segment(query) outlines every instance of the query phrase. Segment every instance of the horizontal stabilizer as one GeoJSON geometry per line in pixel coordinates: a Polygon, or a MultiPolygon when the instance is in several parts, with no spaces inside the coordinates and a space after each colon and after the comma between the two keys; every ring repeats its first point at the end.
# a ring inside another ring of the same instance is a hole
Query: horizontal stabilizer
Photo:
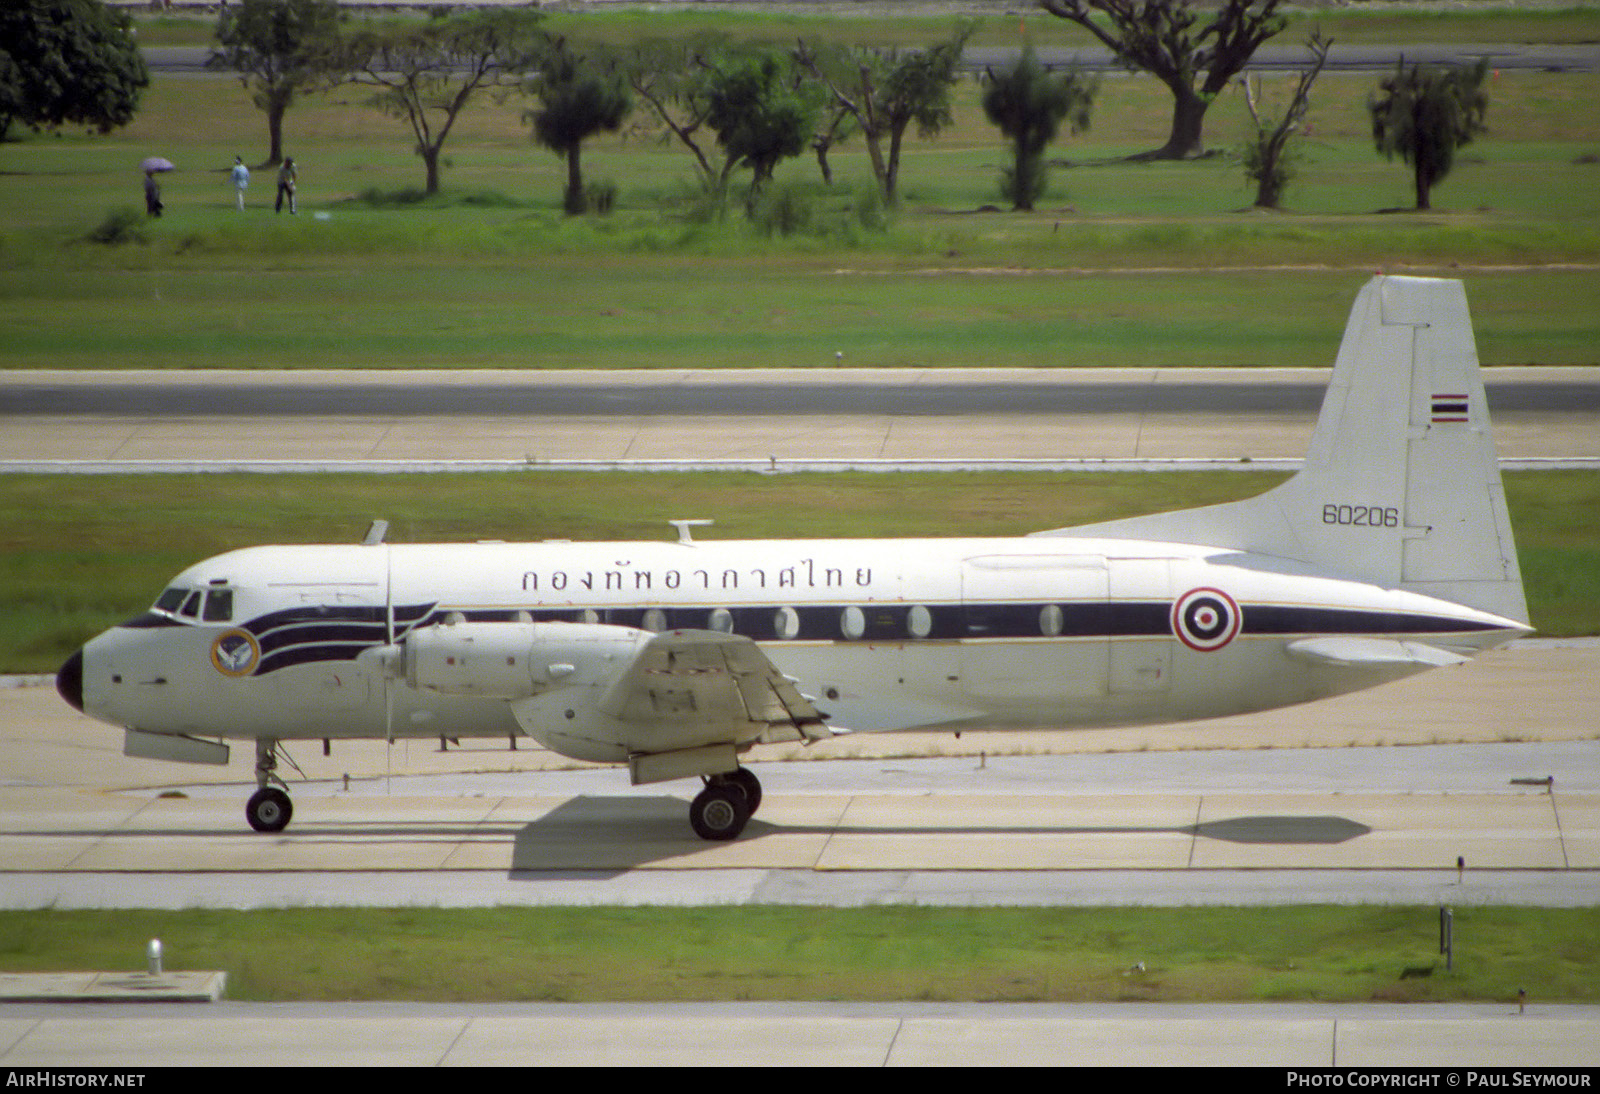
{"type": "Polygon", "coordinates": [[[1303,639],[1290,643],[1287,648],[1290,655],[1302,661],[1318,664],[1358,666],[1407,665],[1423,668],[1443,667],[1467,662],[1470,658],[1432,645],[1395,639],[1335,636],[1303,639]]]}

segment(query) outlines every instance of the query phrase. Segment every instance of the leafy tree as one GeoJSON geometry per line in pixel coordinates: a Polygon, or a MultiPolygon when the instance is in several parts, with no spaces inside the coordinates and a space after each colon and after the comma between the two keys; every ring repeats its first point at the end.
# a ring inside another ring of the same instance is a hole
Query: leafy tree
{"type": "Polygon", "coordinates": [[[1050,13],[1083,26],[1112,51],[1119,62],[1131,70],[1149,72],[1166,85],[1174,96],[1174,112],[1168,142],[1146,156],[1155,159],[1180,159],[1201,153],[1204,114],[1212,101],[1244,67],[1260,45],[1285,27],[1287,21],[1277,13],[1283,0],[1221,0],[1202,17],[1196,13],[1194,0],[1040,0],[1041,6],[1050,13]]]}
{"type": "Polygon", "coordinates": [[[597,132],[617,130],[632,106],[624,78],[606,61],[575,53],[567,47],[564,39],[558,39],[540,67],[534,90],[542,106],[524,114],[524,120],[532,123],[535,141],[567,158],[568,174],[563,207],[569,215],[586,211],[580,161],[581,142],[597,132]]]}
{"type": "Polygon", "coordinates": [[[403,21],[367,26],[344,38],[339,49],[339,64],[351,82],[377,89],[369,104],[408,123],[416,140],[415,151],[425,162],[427,195],[438,193],[442,150],[455,120],[479,91],[516,82],[544,51],[548,40],[540,25],[542,14],[526,9],[487,9],[439,16],[422,23],[403,21]]]}
{"type": "Polygon", "coordinates": [[[836,103],[831,109],[826,109],[819,117],[819,122],[810,142],[810,147],[815,154],[824,184],[830,186],[833,182],[833,172],[828,156],[834,146],[846,140],[859,129],[853,113],[836,103]]]}
{"type": "Polygon", "coordinates": [[[251,95],[253,104],[268,116],[269,152],[262,166],[277,166],[283,159],[283,117],[298,95],[333,82],[343,73],[334,46],[341,16],[336,0],[243,0],[236,6],[223,6],[216,30],[217,47],[208,60],[207,67],[233,69],[251,95]]]}
{"type": "Polygon", "coordinates": [[[905,132],[914,121],[921,135],[929,138],[951,123],[951,91],[959,76],[957,66],[974,28],[970,24],[957,27],[951,38],[927,50],[908,52],[878,49],[819,52],[800,42],[799,57],[808,70],[825,84],[837,104],[854,118],[864,138],[875,176],[885,201],[892,205],[897,199],[900,153],[905,132]]]}
{"type": "Polygon", "coordinates": [[[753,169],[749,205],[753,207],[762,189],[770,180],[778,162],[804,152],[820,111],[819,101],[799,81],[786,56],[768,50],[729,58],[710,72],[706,92],[707,100],[706,125],[713,130],[733,163],[753,169]]]}
{"type": "Polygon", "coordinates": [[[1280,118],[1264,117],[1258,106],[1256,91],[1247,76],[1242,79],[1248,109],[1254,126],[1253,135],[1244,147],[1244,163],[1247,177],[1257,184],[1255,207],[1273,209],[1279,208],[1283,191],[1292,174],[1288,145],[1291,138],[1299,129],[1308,108],[1310,90],[1325,64],[1331,42],[1315,31],[1306,44],[1312,53],[1312,65],[1301,73],[1290,103],[1280,118]]]}
{"type": "Polygon", "coordinates": [[[702,184],[710,191],[721,191],[737,160],[716,151],[714,139],[706,140],[707,120],[711,104],[710,91],[715,73],[731,50],[726,37],[719,34],[702,34],[687,40],[669,39],[647,39],[630,46],[624,66],[625,79],[659,125],[693,155],[702,184]]]}
{"type": "Polygon", "coordinates": [[[1013,162],[1002,177],[1002,191],[1018,210],[1031,210],[1044,189],[1046,177],[1044,150],[1066,120],[1075,134],[1088,129],[1093,98],[1097,85],[1074,70],[1054,75],[1043,69],[1030,45],[1013,66],[997,73],[991,69],[984,75],[983,107],[987,116],[1013,144],[1013,162]]]}
{"type": "Polygon", "coordinates": [[[38,129],[80,123],[104,133],[131,122],[149,74],[133,38],[131,18],[98,0],[7,0],[0,8],[0,140],[6,139],[14,122],[38,129]]]}
{"type": "Polygon", "coordinates": [[[1483,86],[1489,70],[1487,58],[1472,66],[1406,66],[1402,57],[1394,74],[1384,79],[1377,94],[1368,103],[1377,150],[1391,159],[1396,155],[1413,167],[1417,210],[1430,209],[1430,191],[1453,167],[1456,149],[1470,143],[1477,134],[1484,132],[1488,98],[1483,86]]]}

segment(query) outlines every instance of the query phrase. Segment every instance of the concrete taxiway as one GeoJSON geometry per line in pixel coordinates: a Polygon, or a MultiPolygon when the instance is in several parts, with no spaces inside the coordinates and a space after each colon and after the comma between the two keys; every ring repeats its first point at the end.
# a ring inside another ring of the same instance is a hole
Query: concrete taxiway
{"type": "MultiPolygon", "coordinates": [[[[1600,694],[1600,643],[1527,641],[1467,665],[1310,707],[1195,725],[1116,731],[850,737],[811,750],[769,751],[760,765],[769,798],[742,841],[710,846],[687,834],[683,798],[663,787],[628,788],[619,771],[575,767],[523,746],[346,743],[301,749],[296,822],[276,837],[248,833],[240,816],[249,776],[244,757],[227,769],[181,768],[122,757],[118,732],[83,719],[44,686],[0,688],[0,901],[7,907],[260,907],[329,904],[705,903],[1136,904],[1303,902],[1600,905],[1600,694]]],[[[217,983],[203,970],[178,969],[166,977],[12,978],[10,998],[60,1001],[0,1003],[0,1067],[410,1063],[441,1066],[584,1063],[652,1065],[1245,1064],[1297,1067],[1592,1068],[1600,1064],[1600,1008],[1517,1004],[1458,1006],[1103,1006],[971,1004],[363,1005],[162,1004],[161,991],[217,983]]]]}
{"type": "Polygon", "coordinates": [[[251,788],[249,749],[237,749],[227,768],[182,767],[123,757],[119,733],[76,714],[44,687],[0,689],[0,869],[9,872],[0,903],[21,908],[157,900],[165,877],[187,903],[265,905],[304,902],[452,903],[917,902],[921,903],[1182,902],[1185,890],[1235,904],[1294,899],[1293,870],[1312,888],[1354,899],[1600,905],[1600,695],[1589,684],[1600,670],[1600,643],[1527,641],[1463,666],[1311,706],[1197,724],[1121,730],[848,736],[812,747],[766,747],[752,758],[767,790],[765,804],[740,841],[706,844],[689,833],[685,812],[694,781],[633,788],[619,771],[575,765],[521,742],[479,741],[441,749],[437,740],[334,742],[327,756],[314,741],[290,749],[306,778],[293,786],[297,817],[285,833],[262,837],[244,827],[241,804],[251,788]],[[352,870],[372,880],[352,886],[352,870]]]}
{"type": "MultiPolygon", "coordinates": [[[[437,1005],[397,1004],[222,1004],[206,1007],[37,1005],[0,1007],[0,1067],[86,1066],[131,1069],[152,1065],[475,1066],[534,1065],[603,1066],[1014,1066],[1063,1065],[1196,1067],[1254,1064],[1285,1068],[1429,1068],[1449,1071],[1415,1085],[1459,1086],[1468,1068],[1586,1069],[1600,1060],[1600,1007],[1529,1007],[1519,1016],[1517,1004],[1432,1005],[866,1004],[768,1003],[437,1005]]],[[[1583,1085],[1584,1074],[1568,1074],[1566,1085],[1583,1085]]]]}

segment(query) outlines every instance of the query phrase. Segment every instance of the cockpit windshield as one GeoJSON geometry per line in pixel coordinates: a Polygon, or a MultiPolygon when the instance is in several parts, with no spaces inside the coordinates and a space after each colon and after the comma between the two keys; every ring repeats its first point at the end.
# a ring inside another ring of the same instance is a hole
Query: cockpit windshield
{"type": "Polygon", "coordinates": [[[211,622],[230,622],[233,617],[234,591],[228,587],[215,587],[203,590],[174,586],[163,591],[153,606],[155,611],[177,616],[181,618],[211,622]]]}

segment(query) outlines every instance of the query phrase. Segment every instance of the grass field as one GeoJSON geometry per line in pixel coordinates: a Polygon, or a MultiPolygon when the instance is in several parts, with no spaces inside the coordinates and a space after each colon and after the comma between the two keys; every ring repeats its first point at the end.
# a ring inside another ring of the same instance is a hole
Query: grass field
{"type": "Polygon", "coordinates": [[[252,1000],[538,1001],[717,1000],[1130,1001],[1513,1002],[1520,986],[1534,1003],[1600,1002],[1600,909],[1456,909],[1454,969],[1438,953],[1438,911],[1433,907],[1151,908],[753,908],[322,909],[230,911],[0,912],[0,968],[13,972],[80,969],[138,970],[148,938],[160,937],[169,967],[226,970],[229,998],[252,1000]]]}
{"type": "MultiPolygon", "coordinates": [[[[785,163],[778,178],[814,211],[808,230],[774,239],[736,215],[706,220],[685,154],[635,126],[585,146],[589,177],[616,181],[619,207],[610,217],[561,216],[562,161],[532,145],[521,116],[526,100],[482,98],[450,137],[444,194],[424,202],[392,199],[423,181],[400,124],[364,106],[364,92],[347,87],[307,98],[287,115],[288,148],[301,164],[302,215],[273,216],[271,172],[258,172],[246,213],[235,213],[225,173],[235,154],[260,158],[265,124],[235,79],[158,75],[134,124],[105,138],[68,131],[0,147],[0,367],[610,367],[833,366],[947,365],[1327,364],[1352,290],[1372,268],[1458,270],[1468,281],[1485,364],[1595,364],[1600,330],[1600,75],[1505,72],[1492,81],[1489,135],[1469,148],[1436,194],[1436,212],[1409,213],[1409,172],[1372,152],[1364,105],[1375,77],[1329,73],[1318,85],[1300,170],[1282,213],[1254,213],[1236,153],[1247,119],[1239,94],[1222,95],[1207,118],[1212,158],[1183,163],[1128,163],[1123,157],[1164,139],[1167,93],[1147,77],[1105,78],[1090,134],[1055,144],[1054,187],[1036,214],[995,209],[1003,142],[981,115],[973,82],[959,88],[955,124],[935,140],[909,140],[902,175],[905,202],[883,228],[864,227],[853,211],[870,185],[859,139],[833,155],[839,184],[826,191],[809,156],[785,163]],[[82,241],[115,208],[139,203],[138,159],[158,151],[181,166],[164,180],[167,216],[131,226],[145,241],[109,246],[82,241]]],[[[1600,36],[1600,9],[1520,19],[1337,16],[1334,33],[1376,39],[1572,40],[1600,36]]],[[[926,41],[946,23],[823,19],[830,32],[864,40],[926,41]]],[[[642,32],[639,14],[564,16],[575,32],[615,39],[642,32]]],[[[793,19],[713,12],[694,18],[788,41],[793,19]]],[[[651,33],[694,22],[678,14],[648,18],[651,33]]],[[[1017,34],[1009,17],[981,31],[992,42],[1017,34]]],[[[1030,33],[1063,35],[1061,21],[1034,17],[1030,33]]]]}

